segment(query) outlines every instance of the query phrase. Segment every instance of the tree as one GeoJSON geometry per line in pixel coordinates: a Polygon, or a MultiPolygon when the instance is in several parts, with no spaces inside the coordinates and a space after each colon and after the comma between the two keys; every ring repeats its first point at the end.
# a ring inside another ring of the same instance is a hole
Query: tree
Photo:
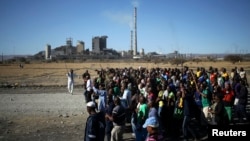
{"type": "Polygon", "coordinates": [[[225,61],[228,61],[234,64],[237,62],[241,61],[244,59],[239,55],[226,55],[224,58],[225,61]]]}
{"type": "Polygon", "coordinates": [[[192,62],[196,62],[196,64],[197,64],[202,61],[201,59],[197,58],[196,58],[192,60],[194,61],[192,62]]]}
{"type": "Polygon", "coordinates": [[[175,58],[171,60],[170,59],[170,63],[173,65],[174,65],[178,66],[179,64],[183,65],[187,60],[186,60],[182,58],[175,58]]]}

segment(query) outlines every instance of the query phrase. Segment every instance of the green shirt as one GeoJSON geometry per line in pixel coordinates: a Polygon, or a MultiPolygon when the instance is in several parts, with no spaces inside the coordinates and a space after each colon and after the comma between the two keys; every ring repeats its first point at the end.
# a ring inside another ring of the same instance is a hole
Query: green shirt
{"type": "Polygon", "coordinates": [[[114,96],[120,96],[120,91],[119,86],[118,88],[117,86],[113,88],[114,92],[114,96]]]}
{"type": "Polygon", "coordinates": [[[142,104],[141,104],[138,111],[137,116],[137,121],[140,122],[145,121],[147,119],[148,113],[148,107],[146,103],[142,104]]]}
{"type": "Polygon", "coordinates": [[[207,97],[202,96],[202,106],[205,107],[210,106],[210,102],[208,98],[208,90],[206,89],[202,91],[202,94],[206,95],[207,97]]]}

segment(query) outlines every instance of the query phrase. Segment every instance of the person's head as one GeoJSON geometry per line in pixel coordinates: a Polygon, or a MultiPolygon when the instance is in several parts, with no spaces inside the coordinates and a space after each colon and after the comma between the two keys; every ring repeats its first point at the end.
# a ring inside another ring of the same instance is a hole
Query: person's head
{"type": "Polygon", "coordinates": [[[182,97],[182,94],[180,90],[178,90],[176,94],[176,97],[182,97]]]}
{"type": "Polygon", "coordinates": [[[147,118],[144,124],[143,123],[143,128],[146,128],[149,134],[157,132],[159,125],[158,119],[157,118],[153,116],[154,117],[151,117],[147,118]]]}
{"type": "Polygon", "coordinates": [[[127,89],[127,83],[123,81],[121,84],[121,89],[120,89],[122,93],[127,89]]]}
{"type": "Polygon", "coordinates": [[[224,96],[220,93],[218,92],[214,94],[214,100],[215,102],[219,102],[222,101],[223,97],[224,96]]]}
{"type": "Polygon", "coordinates": [[[140,83],[139,88],[140,86],[140,90],[141,89],[145,87],[145,83],[140,83]]]}
{"type": "Polygon", "coordinates": [[[112,87],[111,86],[108,90],[108,95],[109,95],[113,96],[114,94],[114,88],[112,87]]]}
{"type": "Polygon", "coordinates": [[[231,86],[229,82],[226,82],[224,85],[226,90],[231,90],[231,86]]]}
{"type": "Polygon", "coordinates": [[[139,99],[139,103],[142,104],[146,103],[146,98],[142,95],[140,95],[139,99]]]}
{"type": "Polygon", "coordinates": [[[151,85],[147,85],[146,90],[149,94],[152,90],[152,89],[151,85]]]}
{"type": "Polygon", "coordinates": [[[93,101],[89,101],[91,102],[88,102],[86,106],[87,108],[87,112],[90,114],[94,112],[95,112],[96,105],[93,101]]]}
{"type": "Polygon", "coordinates": [[[162,90],[162,85],[160,84],[157,85],[157,90],[160,91],[162,90]]]}
{"type": "Polygon", "coordinates": [[[101,90],[105,90],[105,84],[101,83],[103,84],[99,84],[99,89],[101,90]]]}
{"type": "Polygon", "coordinates": [[[202,89],[206,89],[207,88],[207,84],[205,80],[204,82],[201,83],[201,87],[202,89]]]}
{"type": "Polygon", "coordinates": [[[116,96],[114,99],[114,104],[116,105],[120,105],[121,103],[121,102],[120,98],[116,96]]]}
{"type": "Polygon", "coordinates": [[[200,71],[200,67],[197,67],[197,71],[200,71]]]}
{"type": "Polygon", "coordinates": [[[213,69],[212,65],[211,67],[210,65],[208,70],[210,73],[213,69]]]}
{"type": "Polygon", "coordinates": [[[226,73],[227,69],[226,71],[226,68],[223,67],[222,69],[222,73],[226,73]]]}
{"type": "Polygon", "coordinates": [[[244,71],[244,68],[242,67],[241,66],[240,71],[244,71]]]}
{"type": "Polygon", "coordinates": [[[70,72],[73,73],[73,69],[70,69],[70,72]]]}
{"type": "Polygon", "coordinates": [[[147,104],[149,108],[154,107],[154,103],[155,104],[153,100],[148,100],[147,104]]]}

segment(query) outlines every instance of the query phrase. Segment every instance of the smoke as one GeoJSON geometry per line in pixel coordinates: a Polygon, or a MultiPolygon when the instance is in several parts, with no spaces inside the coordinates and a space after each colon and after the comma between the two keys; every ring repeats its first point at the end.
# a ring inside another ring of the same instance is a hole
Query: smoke
{"type": "Polygon", "coordinates": [[[132,0],[132,2],[131,2],[133,7],[139,7],[139,0],[132,0]]]}
{"type": "Polygon", "coordinates": [[[111,20],[112,21],[113,21],[120,24],[128,25],[131,30],[133,26],[133,18],[130,13],[124,12],[119,12],[115,11],[117,12],[107,11],[105,13],[104,11],[104,16],[111,20]]]}
{"type": "Polygon", "coordinates": [[[134,23],[133,19],[134,15],[133,16],[134,12],[132,12],[132,9],[135,7],[139,7],[139,0],[132,0],[131,3],[133,7],[132,7],[130,12],[114,11],[116,12],[112,11],[107,11],[103,12],[103,15],[114,22],[121,24],[127,25],[130,29],[131,30],[133,30],[134,23]]]}
{"type": "MultiPolygon", "coordinates": [[[[138,8],[140,4],[139,1],[140,0],[132,0],[131,3],[134,9],[135,7],[138,8]]],[[[129,24],[130,29],[132,30],[134,26],[134,21],[133,20],[135,19],[132,18],[129,24]]],[[[132,16],[133,18],[134,16],[134,11],[132,16]]]]}

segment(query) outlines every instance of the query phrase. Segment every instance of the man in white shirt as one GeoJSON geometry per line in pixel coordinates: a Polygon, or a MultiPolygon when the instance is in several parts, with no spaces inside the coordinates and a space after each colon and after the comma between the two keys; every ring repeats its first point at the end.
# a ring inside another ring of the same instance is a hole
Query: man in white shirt
{"type": "Polygon", "coordinates": [[[123,90],[123,94],[121,100],[122,105],[124,105],[124,107],[126,110],[126,121],[129,122],[131,121],[131,117],[132,113],[131,114],[130,108],[132,101],[132,93],[130,89],[128,87],[128,83],[124,82],[126,83],[123,83],[121,89],[123,90]]]}
{"type": "Polygon", "coordinates": [[[127,106],[129,106],[124,108],[129,108],[129,107],[131,104],[131,100],[132,96],[131,92],[128,88],[128,85],[125,83],[123,83],[122,88],[123,92],[122,99],[126,99],[127,103],[127,106]]]}
{"type": "Polygon", "coordinates": [[[85,98],[86,102],[92,101],[91,100],[91,95],[93,90],[93,86],[92,81],[90,77],[91,76],[86,76],[87,81],[86,84],[86,93],[85,91],[86,97],[85,96],[86,100],[85,98]]]}
{"type": "Polygon", "coordinates": [[[73,94],[74,84],[74,79],[75,75],[73,71],[73,69],[71,69],[66,75],[68,79],[67,88],[69,93],[72,94],[73,94]]]}

